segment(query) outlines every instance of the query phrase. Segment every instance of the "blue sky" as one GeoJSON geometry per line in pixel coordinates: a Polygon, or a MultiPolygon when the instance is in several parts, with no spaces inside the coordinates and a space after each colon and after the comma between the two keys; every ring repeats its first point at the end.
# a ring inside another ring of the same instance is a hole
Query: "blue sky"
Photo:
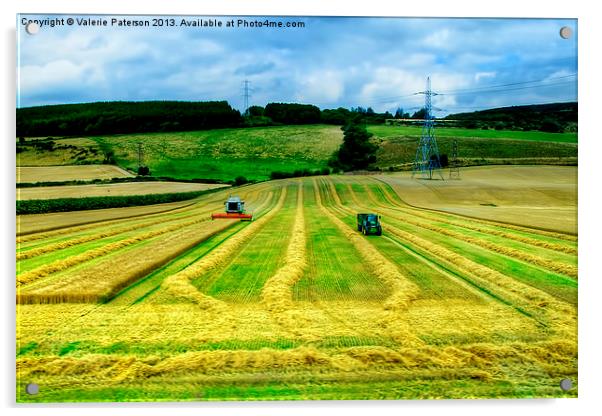
{"type": "MultiPolygon", "coordinates": [[[[179,26],[182,17],[169,16],[175,19],[176,27],[82,27],[75,25],[41,29],[37,35],[28,35],[18,18],[18,106],[25,107],[38,105],[116,100],[226,100],[235,108],[243,109],[242,80],[249,79],[252,91],[250,104],[263,105],[269,102],[298,102],[315,104],[322,108],[369,106],[378,111],[395,111],[399,106],[411,112],[423,105],[423,96],[411,94],[424,90],[426,77],[431,76],[433,90],[442,94],[433,98],[436,115],[502,106],[577,100],[577,20],[501,19],[482,19],[295,17],[286,18],[270,17],[270,21],[304,22],[305,28],[195,28],[179,26]],[[558,35],[562,26],[572,27],[573,35],[568,41],[558,35]]],[[[50,16],[21,15],[30,19],[43,19],[50,16]]],[[[223,23],[237,17],[215,17],[223,23]]],[[[266,19],[259,17],[246,17],[250,21],[266,19]]],[[[152,18],[127,16],[132,20],[152,18]]]]}

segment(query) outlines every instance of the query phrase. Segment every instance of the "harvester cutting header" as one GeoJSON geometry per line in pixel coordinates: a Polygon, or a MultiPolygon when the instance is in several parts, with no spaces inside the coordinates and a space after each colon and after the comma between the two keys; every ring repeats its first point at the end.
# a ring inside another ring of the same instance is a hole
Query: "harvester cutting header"
{"type": "Polygon", "coordinates": [[[252,221],[253,216],[251,212],[251,214],[245,213],[244,202],[237,196],[230,196],[225,203],[225,212],[213,213],[211,216],[212,219],[240,219],[243,221],[252,221]]]}

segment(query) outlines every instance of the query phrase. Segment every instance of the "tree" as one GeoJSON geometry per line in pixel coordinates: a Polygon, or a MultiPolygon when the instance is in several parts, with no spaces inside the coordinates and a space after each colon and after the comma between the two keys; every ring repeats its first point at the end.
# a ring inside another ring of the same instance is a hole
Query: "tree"
{"type": "Polygon", "coordinates": [[[148,166],[139,166],[138,171],[138,175],[143,176],[149,176],[150,174],[150,170],[148,166]]]}
{"type": "Polygon", "coordinates": [[[399,107],[396,111],[394,117],[394,118],[399,119],[405,119],[410,118],[410,114],[403,111],[403,108],[399,107]]]}
{"type": "Polygon", "coordinates": [[[425,119],[426,115],[426,110],[427,109],[423,108],[414,113],[411,117],[413,119],[425,119]]]}
{"type": "Polygon", "coordinates": [[[264,114],[264,108],[260,106],[254,105],[255,106],[251,106],[248,108],[248,112],[250,116],[263,116],[264,114]]]}
{"type": "Polygon", "coordinates": [[[243,185],[249,182],[247,178],[243,176],[237,176],[234,180],[234,185],[237,186],[243,185]]]}
{"type": "Polygon", "coordinates": [[[370,141],[372,134],[367,131],[364,125],[360,124],[359,119],[355,119],[343,128],[344,134],[343,142],[340,147],[333,155],[329,163],[330,166],[341,169],[346,171],[362,169],[366,169],[370,164],[376,161],[376,152],[379,147],[370,141]]]}

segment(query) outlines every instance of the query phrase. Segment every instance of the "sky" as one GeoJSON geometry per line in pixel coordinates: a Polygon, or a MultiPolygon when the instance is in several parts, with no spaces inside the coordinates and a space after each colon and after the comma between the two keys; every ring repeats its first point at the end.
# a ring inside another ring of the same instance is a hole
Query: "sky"
{"type": "Polygon", "coordinates": [[[243,81],[248,80],[250,87],[249,104],[263,106],[270,102],[293,102],[314,104],[322,108],[372,107],[377,112],[404,110],[411,113],[423,106],[427,79],[431,78],[435,116],[502,106],[577,101],[577,21],[573,19],[480,19],[301,17],[214,17],[163,16],[173,20],[173,26],[116,26],[111,19],[153,23],[153,16],[131,16],[19,15],[17,19],[18,107],[99,101],[186,100],[195,101],[226,100],[235,108],[244,111],[243,81]],[[238,20],[281,22],[285,27],[238,27],[238,20]],[[189,23],[217,19],[223,27],[199,27],[181,26],[183,18],[189,23]],[[77,17],[108,20],[108,26],[81,26],[77,17]],[[36,35],[27,34],[24,22],[37,19],[41,27],[36,35]],[[46,19],[67,21],[70,16],[76,23],[50,27],[46,19]],[[563,40],[558,31],[565,26],[572,29],[572,37],[563,40]],[[287,23],[300,24],[304,27],[286,27],[287,23]],[[225,27],[233,19],[235,27],[225,27]]]}

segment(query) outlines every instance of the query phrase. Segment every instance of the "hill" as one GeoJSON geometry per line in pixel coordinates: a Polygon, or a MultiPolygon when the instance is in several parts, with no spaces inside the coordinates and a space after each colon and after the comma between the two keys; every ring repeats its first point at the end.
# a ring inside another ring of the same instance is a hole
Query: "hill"
{"type": "Polygon", "coordinates": [[[554,133],[565,132],[577,132],[578,103],[574,102],[560,103],[534,105],[516,106],[490,109],[486,110],[462,113],[450,114],[443,119],[448,120],[454,120],[456,126],[471,128],[489,128],[509,130],[537,130],[554,133]]]}

